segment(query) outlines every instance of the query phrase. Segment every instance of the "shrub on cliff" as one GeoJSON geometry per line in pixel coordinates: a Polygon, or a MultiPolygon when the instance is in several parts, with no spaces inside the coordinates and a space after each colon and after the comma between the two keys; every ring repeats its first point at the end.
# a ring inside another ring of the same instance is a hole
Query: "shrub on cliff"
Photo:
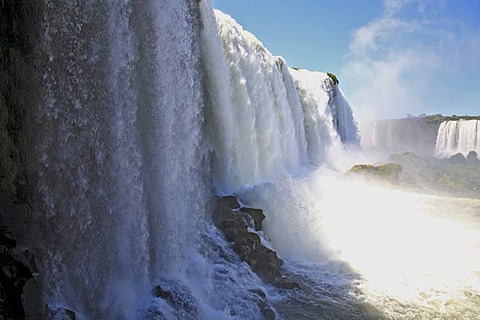
{"type": "Polygon", "coordinates": [[[330,74],[328,71],[327,76],[329,76],[333,83],[335,85],[339,84],[339,81],[335,74],[331,73],[330,74]]]}

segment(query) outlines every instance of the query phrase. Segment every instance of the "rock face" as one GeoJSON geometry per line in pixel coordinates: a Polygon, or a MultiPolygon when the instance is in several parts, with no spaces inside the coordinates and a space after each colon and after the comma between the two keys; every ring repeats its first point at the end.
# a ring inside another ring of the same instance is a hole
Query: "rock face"
{"type": "MultiPolygon", "coordinates": [[[[296,286],[296,283],[291,282],[283,278],[281,272],[281,266],[283,262],[274,251],[262,245],[260,238],[257,234],[248,231],[247,223],[243,217],[238,213],[232,210],[231,203],[232,205],[231,197],[225,199],[218,196],[215,212],[213,216],[215,225],[224,233],[225,237],[228,241],[233,243],[233,249],[239,256],[242,260],[246,262],[261,279],[266,282],[282,288],[292,288],[296,286]]],[[[261,210],[250,208],[241,208],[240,211],[249,214],[251,213],[257,230],[261,230],[261,223],[265,217],[261,210]]]]}
{"type": "MultiPolygon", "coordinates": [[[[32,249],[25,249],[19,250],[17,243],[18,236],[28,224],[32,214],[31,209],[24,201],[22,193],[23,187],[17,185],[1,192],[0,193],[0,319],[17,319],[32,318],[32,315],[39,319],[44,318],[42,310],[30,310],[40,304],[41,297],[36,284],[34,275],[37,272],[34,253],[32,249]]],[[[0,175],[0,183],[4,181],[4,177],[0,175]]]]}
{"type": "Polygon", "coordinates": [[[32,274],[29,268],[17,259],[16,242],[4,234],[4,230],[1,230],[0,235],[0,318],[15,319],[23,319],[25,316],[25,312],[22,300],[23,287],[28,280],[32,278],[32,274]]]}
{"type": "MultiPolygon", "coordinates": [[[[29,122],[26,117],[26,110],[37,105],[35,100],[38,81],[30,64],[30,54],[33,49],[30,39],[35,38],[34,31],[41,24],[37,19],[33,18],[40,2],[35,2],[20,0],[6,0],[1,2],[0,9],[0,14],[2,22],[1,30],[0,53],[1,58],[0,69],[0,198],[0,319],[22,319],[28,315],[23,304],[24,285],[32,278],[32,273],[23,259],[24,252],[19,252],[16,240],[21,240],[19,236],[23,232],[16,227],[22,226],[22,220],[27,215],[28,207],[26,199],[28,195],[27,184],[25,177],[24,160],[26,151],[21,146],[25,138],[24,134],[29,122]]],[[[38,319],[45,318],[36,314],[38,319]]]]}

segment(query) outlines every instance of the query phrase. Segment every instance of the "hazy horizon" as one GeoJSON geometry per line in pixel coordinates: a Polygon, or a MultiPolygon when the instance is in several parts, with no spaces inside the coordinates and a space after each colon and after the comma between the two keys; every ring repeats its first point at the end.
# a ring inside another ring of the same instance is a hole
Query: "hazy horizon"
{"type": "Polygon", "coordinates": [[[251,32],[274,54],[285,58],[289,66],[334,73],[339,77],[341,87],[354,111],[354,115],[359,122],[375,119],[402,118],[409,114],[415,116],[423,114],[464,115],[480,115],[480,109],[480,56],[480,1],[426,0],[383,0],[363,2],[345,0],[339,1],[311,1],[293,2],[288,0],[255,2],[250,0],[238,1],[212,0],[215,7],[230,15],[246,29],[251,32]]]}

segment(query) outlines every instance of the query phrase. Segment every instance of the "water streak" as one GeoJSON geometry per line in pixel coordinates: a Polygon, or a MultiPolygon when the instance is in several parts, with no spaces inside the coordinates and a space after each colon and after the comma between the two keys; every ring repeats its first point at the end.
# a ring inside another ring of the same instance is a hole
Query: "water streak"
{"type": "Polygon", "coordinates": [[[435,153],[436,156],[442,158],[451,156],[457,153],[461,153],[466,157],[470,151],[474,151],[478,154],[480,154],[480,120],[463,120],[461,119],[456,121],[448,121],[442,122],[438,131],[435,153]]]}

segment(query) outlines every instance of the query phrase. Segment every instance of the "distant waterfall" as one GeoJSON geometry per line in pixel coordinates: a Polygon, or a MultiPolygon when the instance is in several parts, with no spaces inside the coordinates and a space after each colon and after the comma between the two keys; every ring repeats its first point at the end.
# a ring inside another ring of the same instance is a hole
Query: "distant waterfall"
{"type": "Polygon", "coordinates": [[[433,156],[435,147],[435,141],[440,123],[438,121],[420,117],[384,120],[378,120],[373,122],[371,136],[371,146],[377,150],[386,152],[390,154],[394,153],[413,152],[425,156],[433,156]]]}
{"type": "Polygon", "coordinates": [[[448,121],[442,122],[438,131],[435,153],[436,157],[448,157],[461,152],[465,157],[470,151],[474,151],[478,154],[480,154],[480,120],[461,120],[455,121],[448,121]]]}
{"type": "Polygon", "coordinates": [[[221,40],[212,31],[213,22],[206,23],[205,38],[209,45],[205,50],[206,63],[211,91],[210,101],[218,105],[211,110],[211,125],[213,129],[215,174],[217,186],[222,191],[231,192],[243,185],[254,185],[262,182],[271,181],[274,176],[284,170],[291,172],[310,162],[318,164],[323,163],[327,150],[333,145],[349,142],[358,146],[359,140],[358,130],[353,118],[351,109],[340,91],[333,87],[326,74],[289,69],[282,58],[273,56],[252,34],[246,31],[231,18],[219,11],[215,11],[221,40]],[[302,81],[304,74],[312,74],[315,80],[302,81]]]}

